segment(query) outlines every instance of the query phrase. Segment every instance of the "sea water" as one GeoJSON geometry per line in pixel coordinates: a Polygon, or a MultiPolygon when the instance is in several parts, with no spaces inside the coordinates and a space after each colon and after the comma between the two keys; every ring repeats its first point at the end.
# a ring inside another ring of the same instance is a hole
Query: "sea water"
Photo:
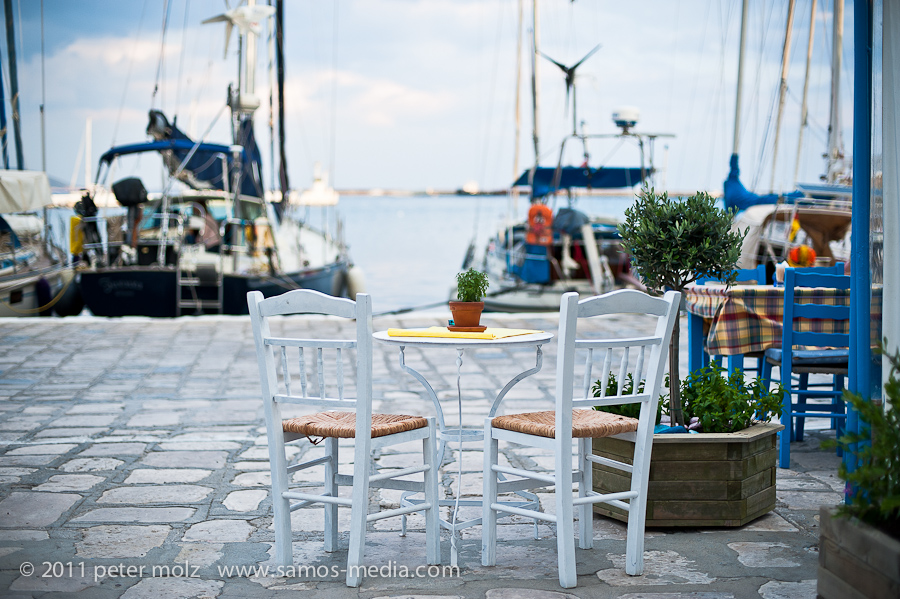
{"type": "MultiPolygon", "coordinates": [[[[374,313],[384,313],[408,308],[446,310],[446,303],[470,243],[474,242],[475,256],[472,266],[479,268],[487,240],[507,222],[521,222],[526,218],[529,202],[527,196],[519,197],[517,203],[509,196],[345,196],[341,197],[336,213],[343,222],[343,235],[354,264],[360,268],[365,278],[367,292],[372,296],[374,313]]],[[[591,216],[609,216],[622,221],[626,209],[634,202],[633,196],[594,196],[578,198],[572,206],[591,216]]],[[[316,225],[319,217],[314,208],[309,215],[310,224],[316,225]]],[[[565,199],[558,199],[551,207],[555,209],[569,205],[565,199]]]]}

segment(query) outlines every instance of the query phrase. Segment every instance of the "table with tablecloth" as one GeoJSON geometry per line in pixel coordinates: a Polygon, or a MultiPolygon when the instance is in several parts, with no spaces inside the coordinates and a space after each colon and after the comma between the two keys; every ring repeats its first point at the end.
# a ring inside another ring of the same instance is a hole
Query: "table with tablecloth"
{"type": "MultiPolygon", "coordinates": [[[[729,369],[739,367],[745,354],[762,352],[771,347],[780,347],[784,306],[784,288],[770,285],[734,285],[729,288],[720,284],[690,285],[685,289],[685,306],[689,314],[689,367],[692,371],[705,365],[704,354],[730,356],[729,369]]],[[[817,302],[829,305],[849,305],[850,291],[825,288],[795,288],[795,296],[802,298],[819,298],[817,302]]],[[[802,330],[846,333],[849,321],[812,319],[800,321],[802,330]]],[[[872,314],[881,314],[880,294],[872,294],[872,314]]]]}

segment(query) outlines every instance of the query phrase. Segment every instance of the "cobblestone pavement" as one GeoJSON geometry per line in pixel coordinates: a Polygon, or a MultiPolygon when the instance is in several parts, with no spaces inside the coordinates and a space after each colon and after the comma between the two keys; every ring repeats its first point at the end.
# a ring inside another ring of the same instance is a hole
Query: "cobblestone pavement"
{"type": "MultiPolygon", "coordinates": [[[[367,536],[366,562],[380,569],[355,590],[343,585],[347,537],[336,554],[322,552],[322,509],[301,509],[294,513],[295,565],[309,568],[293,577],[266,575],[273,539],[267,450],[253,343],[248,317],[77,319],[2,319],[0,328],[0,597],[282,597],[302,591],[309,597],[554,597],[566,595],[558,586],[554,529],[542,524],[535,542],[530,522],[501,520],[497,567],[480,566],[480,526],[462,531],[459,573],[422,571],[423,577],[403,576],[425,563],[422,519],[409,518],[410,534],[399,537],[399,517],[374,523],[367,536]]],[[[811,598],[815,596],[819,505],[839,503],[842,486],[836,475],[838,458],[817,446],[827,432],[814,432],[794,447],[792,469],[778,471],[778,503],[774,512],[740,529],[647,530],[645,576],[632,578],[624,575],[624,525],[594,516],[595,549],[577,551],[578,588],[565,592],[578,597],[672,598],[811,598]]],[[[465,425],[480,426],[492,398],[511,377],[534,364],[534,350],[495,350],[466,355],[461,374],[465,425]]],[[[421,385],[400,369],[396,348],[376,345],[374,373],[376,410],[430,413],[421,385]]],[[[456,355],[452,350],[407,350],[407,363],[423,373],[446,402],[447,423],[456,423],[456,355]]],[[[544,370],[515,386],[504,404],[506,412],[552,408],[556,343],[545,346],[544,370]]],[[[459,451],[447,451],[441,477],[445,497],[481,494],[481,453],[479,444],[469,444],[461,454],[462,480],[458,485],[459,451]]],[[[276,321],[274,330],[286,335],[342,328],[338,321],[319,317],[293,317],[276,321]]],[[[552,315],[485,316],[489,324],[556,331],[557,319],[552,315]]],[[[447,316],[437,313],[376,318],[375,329],[442,324],[447,316]]],[[[552,455],[502,445],[502,460],[552,470],[552,455]]],[[[382,467],[402,467],[418,448],[399,446],[375,456],[382,467]]],[[[373,490],[372,501],[391,508],[399,501],[396,492],[373,490]]],[[[638,327],[627,320],[610,319],[593,323],[599,333],[605,327],[638,327]]],[[[449,564],[449,539],[445,531],[441,544],[444,564],[449,564]]],[[[544,509],[553,512],[552,493],[539,495],[544,509]]],[[[315,469],[298,481],[311,486],[315,469]]],[[[322,451],[307,444],[298,453],[322,451]]],[[[344,531],[349,512],[341,511],[344,531]]]]}

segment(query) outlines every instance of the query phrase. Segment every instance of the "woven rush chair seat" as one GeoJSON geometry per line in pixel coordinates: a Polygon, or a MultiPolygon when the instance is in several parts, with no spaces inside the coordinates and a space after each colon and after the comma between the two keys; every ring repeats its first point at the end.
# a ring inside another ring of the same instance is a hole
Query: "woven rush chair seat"
{"type": "MultiPolygon", "coordinates": [[[[352,412],[323,412],[284,420],[282,424],[283,431],[312,437],[335,438],[355,438],[355,431],[356,414],[352,412]]],[[[371,437],[374,438],[428,427],[428,422],[426,418],[407,415],[383,414],[373,413],[372,418],[371,437]]]]}
{"type": "MultiPolygon", "coordinates": [[[[606,437],[621,433],[636,432],[638,428],[638,419],[589,409],[574,409],[573,414],[573,421],[572,434],[573,438],[597,438],[606,437]]],[[[549,438],[555,438],[555,410],[507,415],[496,417],[490,422],[494,428],[502,429],[549,438]]]]}

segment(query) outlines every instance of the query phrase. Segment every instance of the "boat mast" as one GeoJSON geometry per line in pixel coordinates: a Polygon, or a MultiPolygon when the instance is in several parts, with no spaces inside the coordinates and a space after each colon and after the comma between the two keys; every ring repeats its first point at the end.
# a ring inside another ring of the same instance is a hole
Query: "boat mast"
{"type": "Polygon", "coordinates": [[[829,135],[825,181],[830,184],[835,183],[839,176],[838,163],[842,155],[841,145],[839,105],[840,87],[840,75],[842,64],[842,44],[843,34],[844,4],[843,0],[834,0],[833,23],[832,81],[831,90],[831,101],[829,125],[829,135]]]}
{"type": "Polygon", "coordinates": [[[803,142],[804,130],[808,124],[808,98],[809,78],[815,26],[815,17],[817,0],[812,0],[810,14],[810,27],[809,31],[804,84],[801,107],[801,115],[800,128],[798,137],[797,156],[793,180],[796,185],[798,181],[803,142]]]}
{"type": "Polygon", "coordinates": [[[538,0],[533,0],[533,23],[532,82],[533,120],[533,142],[535,158],[535,167],[539,165],[540,154],[539,147],[539,38],[539,19],[538,0]]]}
{"type": "Polygon", "coordinates": [[[780,131],[787,88],[787,79],[789,67],[791,43],[795,1],[790,0],[788,4],[787,20],[784,41],[781,74],[779,90],[779,99],[776,120],[771,174],[769,191],[774,191],[775,179],[780,131]]]}
{"type": "Polygon", "coordinates": [[[24,162],[20,127],[19,108],[18,86],[17,81],[17,66],[15,44],[12,0],[5,0],[5,15],[9,68],[10,98],[14,135],[15,146],[18,170],[24,170],[24,162]]]}
{"type": "Polygon", "coordinates": [[[275,34],[276,40],[276,58],[278,105],[279,157],[279,179],[282,196],[282,208],[287,207],[285,201],[289,192],[289,184],[287,172],[285,145],[285,125],[284,92],[284,0],[276,0],[275,34]]]}
{"type": "Polygon", "coordinates": [[[741,28],[740,32],[737,79],[737,87],[735,108],[734,129],[732,160],[735,161],[739,153],[740,139],[740,125],[743,77],[743,70],[748,14],[748,10],[749,0],[743,0],[742,7],[741,28]]]}

